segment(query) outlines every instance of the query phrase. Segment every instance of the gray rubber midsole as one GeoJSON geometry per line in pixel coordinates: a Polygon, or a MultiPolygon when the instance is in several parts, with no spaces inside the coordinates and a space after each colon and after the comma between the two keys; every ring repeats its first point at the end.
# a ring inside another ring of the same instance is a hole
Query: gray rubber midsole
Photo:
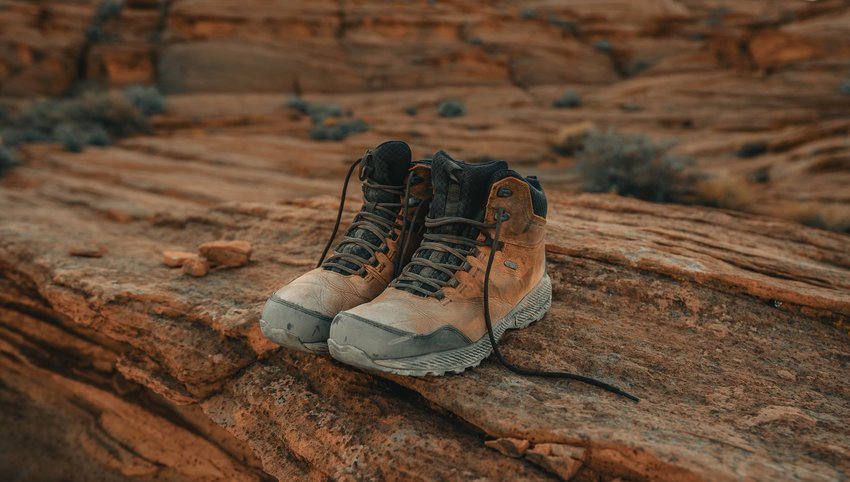
{"type": "Polygon", "coordinates": [[[327,340],[329,333],[331,318],[302,308],[273,296],[266,303],[260,323],[263,334],[272,341],[288,348],[314,353],[318,352],[323,353],[327,352],[327,340]]]}
{"type": "MultiPolygon", "coordinates": [[[[332,338],[327,341],[331,355],[340,361],[363,368],[388,372],[403,375],[421,376],[429,374],[442,375],[448,372],[460,373],[467,368],[476,366],[493,352],[489,337],[485,332],[483,337],[467,346],[410,357],[400,358],[373,358],[357,346],[345,344],[332,338]]],[[[535,287],[504,317],[496,321],[493,325],[494,336],[497,342],[508,329],[524,328],[543,317],[551,306],[552,289],[550,277],[546,274],[535,287]]]]}
{"type": "Polygon", "coordinates": [[[264,320],[260,319],[261,330],[265,337],[277,344],[287,348],[317,354],[324,354],[328,353],[328,346],[326,341],[312,342],[303,342],[294,334],[284,329],[280,329],[272,327],[264,320]]]}

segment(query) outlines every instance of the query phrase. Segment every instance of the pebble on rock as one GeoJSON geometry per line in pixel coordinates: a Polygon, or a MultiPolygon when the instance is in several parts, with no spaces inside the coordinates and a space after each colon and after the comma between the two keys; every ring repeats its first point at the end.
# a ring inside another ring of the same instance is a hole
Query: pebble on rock
{"type": "Polygon", "coordinates": [[[192,257],[185,259],[182,265],[182,272],[194,277],[200,277],[204,276],[209,272],[210,266],[209,262],[204,258],[197,256],[192,256],[192,257]]]}
{"type": "Polygon", "coordinates": [[[199,251],[202,256],[206,258],[214,265],[229,267],[239,267],[248,263],[252,252],[252,248],[250,242],[236,240],[230,241],[221,240],[204,243],[199,247],[199,251]]]}
{"type": "Polygon", "coordinates": [[[163,259],[163,263],[167,266],[173,268],[178,268],[182,266],[187,259],[197,256],[193,253],[184,251],[179,251],[167,250],[162,252],[163,259]]]}
{"type": "Polygon", "coordinates": [[[102,245],[93,243],[91,244],[84,244],[72,246],[68,252],[70,256],[93,258],[99,258],[107,253],[107,248],[102,245]]]}
{"type": "Polygon", "coordinates": [[[499,439],[485,441],[485,446],[496,450],[509,457],[518,458],[525,454],[530,445],[529,441],[524,439],[508,438],[497,438],[499,439]]]}

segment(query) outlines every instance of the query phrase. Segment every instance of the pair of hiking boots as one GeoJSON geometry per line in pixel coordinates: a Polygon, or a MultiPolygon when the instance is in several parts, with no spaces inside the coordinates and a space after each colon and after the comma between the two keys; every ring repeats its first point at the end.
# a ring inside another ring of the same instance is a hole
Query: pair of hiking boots
{"type": "Polygon", "coordinates": [[[628,394],[597,380],[574,374],[528,370],[511,365],[499,354],[497,342],[507,329],[523,328],[543,317],[551,306],[552,284],[546,272],[544,236],[547,210],[547,200],[536,177],[522,177],[500,160],[471,165],[454,159],[441,150],[431,160],[413,161],[409,145],[397,140],[381,144],[352,165],[345,180],[336,225],[317,267],[272,294],[263,311],[260,327],[267,338],[285,347],[313,353],[328,353],[337,360],[365,369],[411,376],[454,374],[476,366],[492,352],[510,369],[529,375],[556,376],[580,380],[624,395],[628,394]],[[325,258],[339,228],[348,182],[357,167],[365,203],[330,256],[325,258]]]}

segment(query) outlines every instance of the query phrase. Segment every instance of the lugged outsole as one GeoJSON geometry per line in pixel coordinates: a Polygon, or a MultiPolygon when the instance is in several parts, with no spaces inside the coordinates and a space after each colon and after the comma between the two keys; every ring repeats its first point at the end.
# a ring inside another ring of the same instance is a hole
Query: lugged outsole
{"type": "Polygon", "coordinates": [[[329,352],[328,343],[322,342],[304,343],[294,334],[284,329],[276,328],[271,327],[269,323],[261,319],[260,322],[261,331],[266,338],[277,344],[287,348],[309,353],[323,355],[329,352]]]}
{"type": "MultiPolygon", "coordinates": [[[[337,344],[333,339],[329,339],[327,344],[332,357],[344,363],[364,369],[409,376],[443,375],[447,373],[461,373],[467,369],[477,366],[492,353],[492,346],[486,333],[481,339],[465,347],[412,357],[395,359],[373,359],[366,353],[355,346],[337,344]]],[[[542,318],[551,307],[552,293],[551,281],[548,275],[545,275],[532,291],[507,315],[494,323],[494,333],[497,343],[508,329],[521,329],[542,318]]]]}

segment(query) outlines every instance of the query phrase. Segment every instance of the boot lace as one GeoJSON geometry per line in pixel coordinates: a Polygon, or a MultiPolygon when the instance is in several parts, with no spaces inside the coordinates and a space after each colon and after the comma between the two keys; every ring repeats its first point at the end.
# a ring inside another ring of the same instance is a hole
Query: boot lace
{"type": "MultiPolygon", "coordinates": [[[[376,262],[375,253],[381,250],[387,252],[386,238],[394,237],[395,230],[399,230],[398,241],[404,239],[408,224],[407,222],[398,223],[398,213],[404,207],[406,212],[411,181],[409,176],[405,185],[399,186],[378,184],[370,181],[367,176],[370,167],[362,161],[372,154],[368,150],[366,155],[353,162],[346,175],[341,193],[337,215],[332,232],[317,263],[317,267],[331,268],[341,271],[345,274],[365,274],[365,264],[376,262]],[[358,177],[366,189],[379,190],[392,195],[400,197],[402,202],[386,202],[366,203],[348,228],[343,238],[336,247],[332,256],[326,259],[338,232],[346,200],[346,194],[351,177],[359,165],[358,177]],[[373,234],[381,242],[376,245],[361,237],[354,236],[359,230],[373,234]],[[363,248],[368,255],[364,257],[354,252],[345,252],[340,249],[347,245],[351,245],[363,248]]],[[[396,266],[401,253],[397,250],[396,266]]]]}
{"type": "Polygon", "coordinates": [[[639,398],[615,386],[594,378],[575,373],[556,371],[544,371],[518,366],[507,360],[499,349],[494,332],[490,311],[489,294],[490,275],[496,252],[505,246],[500,240],[502,222],[508,217],[504,209],[498,208],[495,214],[495,223],[485,223],[461,217],[442,217],[438,219],[427,218],[425,223],[427,229],[452,224],[466,224],[484,235],[482,240],[467,237],[426,232],[422,245],[399,277],[390,284],[395,287],[415,291],[425,296],[443,297],[442,289],[447,286],[457,286],[457,279],[455,275],[461,266],[467,271],[471,266],[463,260],[470,255],[477,255],[478,246],[486,246],[491,248],[484,275],[483,290],[483,313],[489,339],[494,353],[499,362],[509,370],[520,375],[537,377],[574,380],[597,387],[637,402],[639,398]],[[457,258],[459,263],[436,262],[420,255],[423,249],[447,253],[457,258]],[[448,281],[432,276],[424,276],[410,270],[416,265],[431,268],[433,274],[442,273],[448,277],[448,281]],[[433,291],[412,283],[415,281],[433,289],[433,291]],[[490,236],[489,231],[494,229],[494,234],[490,236]]]}

